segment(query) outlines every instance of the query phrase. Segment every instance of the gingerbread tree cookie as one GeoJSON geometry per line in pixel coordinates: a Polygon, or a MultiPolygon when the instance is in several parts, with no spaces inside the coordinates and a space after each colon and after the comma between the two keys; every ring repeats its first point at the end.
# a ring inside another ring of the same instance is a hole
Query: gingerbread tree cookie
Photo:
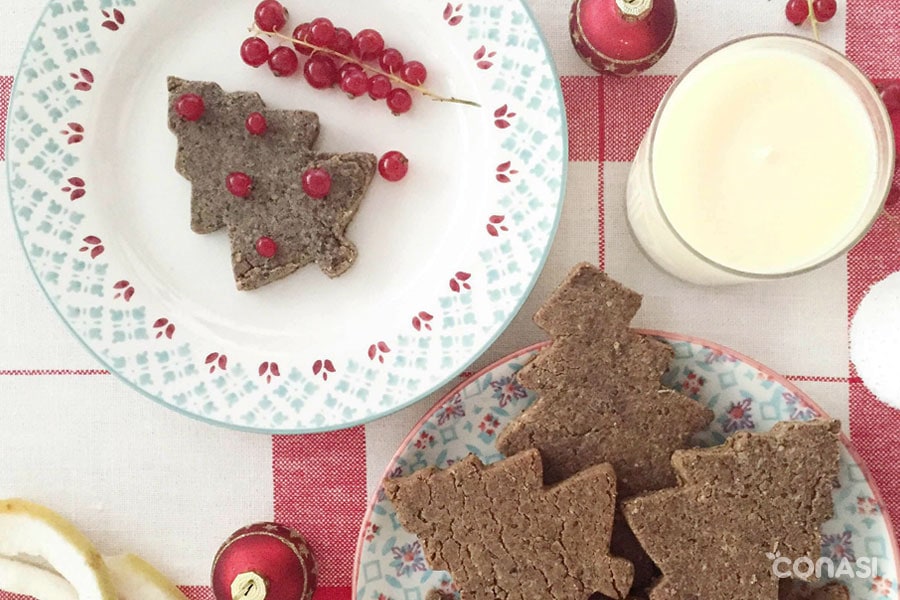
{"type": "Polygon", "coordinates": [[[507,457],[530,447],[541,451],[547,483],[564,479],[594,464],[611,462],[617,475],[619,494],[623,497],[675,485],[676,481],[670,462],[672,451],[689,446],[691,436],[705,428],[714,417],[711,411],[689,398],[661,387],[660,380],[674,354],[670,346],[653,338],[636,333],[627,327],[641,305],[641,296],[619,284],[590,264],[578,264],[533,319],[553,337],[553,344],[517,373],[520,383],[540,393],[539,400],[503,430],[496,445],[507,457]]]}
{"type": "Polygon", "coordinates": [[[286,159],[294,163],[305,159],[319,135],[319,123],[317,114],[307,111],[269,110],[256,92],[241,92],[225,93],[219,85],[213,82],[189,81],[169,76],[167,83],[169,95],[168,127],[177,137],[176,170],[191,183],[191,228],[197,233],[210,233],[225,226],[225,211],[235,198],[224,185],[228,173],[241,169],[252,172],[267,164],[279,164],[286,159]],[[203,102],[202,115],[195,120],[186,119],[177,112],[176,105],[179,99],[190,94],[198,96],[203,102]],[[265,135],[251,135],[246,128],[246,119],[254,111],[263,114],[267,125],[265,135]]]}
{"type": "MultiPolygon", "coordinates": [[[[594,464],[610,462],[616,471],[620,498],[675,485],[676,481],[670,462],[672,451],[689,446],[691,437],[710,423],[714,414],[686,396],[661,387],[660,380],[674,353],[669,345],[630,330],[629,324],[641,305],[641,296],[616,282],[590,264],[578,264],[535,316],[535,322],[554,337],[552,345],[517,373],[520,383],[541,393],[539,399],[500,434],[497,446],[507,456],[531,447],[539,448],[544,462],[546,482],[558,481],[594,464]]],[[[635,590],[642,590],[659,573],[618,514],[612,540],[613,553],[631,560],[635,569],[635,590]]]]}
{"type": "Polygon", "coordinates": [[[357,256],[357,249],[345,236],[345,230],[356,213],[376,168],[376,157],[363,153],[329,154],[308,154],[305,162],[297,166],[286,166],[272,178],[260,183],[247,201],[233,202],[226,215],[232,251],[232,262],[235,280],[240,289],[253,289],[269,281],[283,277],[310,263],[316,263],[327,276],[336,277],[348,269],[357,256]],[[330,192],[325,198],[312,198],[302,190],[299,174],[309,169],[321,169],[330,174],[330,192]],[[274,247],[270,253],[260,247],[260,239],[270,240],[274,247]],[[269,200],[253,202],[254,197],[269,200]]]}
{"type": "Polygon", "coordinates": [[[344,235],[375,173],[376,161],[374,155],[363,153],[335,154],[317,153],[311,149],[319,134],[318,116],[308,111],[268,110],[257,94],[245,92],[225,93],[216,83],[187,81],[172,77],[168,79],[169,101],[169,126],[179,140],[175,169],[192,183],[191,226],[196,233],[208,233],[227,226],[231,243],[234,276],[239,289],[253,289],[285,276],[312,262],[331,278],[348,270],[358,254],[356,248],[344,235]],[[312,169],[318,178],[313,185],[302,181],[312,169]]]}
{"type": "Polygon", "coordinates": [[[766,434],[738,433],[716,448],[677,451],[671,461],[683,485],[623,501],[622,512],[638,539],[664,574],[650,591],[650,600],[680,600],[688,597],[709,600],[755,600],[778,597],[779,580],[773,572],[771,555],[778,553],[793,560],[805,556],[815,562],[820,554],[820,527],[833,514],[832,488],[838,472],[839,458],[838,421],[781,422],[766,434]]]}
{"type": "Polygon", "coordinates": [[[595,591],[613,598],[624,598],[631,586],[632,568],[628,561],[608,556],[608,549],[616,500],[615,474],[609,465],[597,465],[551,487],[544,487],[540,453],[532,449],[486,467],[472,454],[444,471],[431,467],[404,478],[385,481],[385,492],[394,505],[401,524],[420,538],[431,568],[450,572],[464,600],[531,600],[538,598],[585,600],[595,591]]]}

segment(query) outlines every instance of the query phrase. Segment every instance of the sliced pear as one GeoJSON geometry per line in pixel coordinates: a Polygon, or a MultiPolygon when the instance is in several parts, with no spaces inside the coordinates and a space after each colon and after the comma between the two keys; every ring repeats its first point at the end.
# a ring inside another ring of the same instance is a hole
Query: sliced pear
{"type": "MultiPolygon", "coordinates": [[[[186,596],[173,584],[151,565],[139,557],[129,554],[104,558],[116,587],[119,600],[187,600],[186,596]]],[[[57,573],[22,560],[0,556],[0,590],[33,597],[39,600],[79,600],[76,590],[70,583],[57,573]]]]}
{"type": "Polygon", "coordinates": [[[139,557],[131,554],[110,557],[104,559],[112,574],[116,588],[122,600],[187,600],[185,595],[163,575],[151,565],[139,557]]]}
{"type": "Polygon", "coordinates": [[[26,562],[5,557],[0,557],[0,589],[10,593],[34,597],[39,600],[78,600],[77,593],[70,583],[56,573],[26,562]]]}
{"type": "Polygon", "coordinates": [[[86,537],[71,523],[46,507],[21,499],[0,500],[0,555],[14,558],[18,556],[42,558],[69,583],[76,592],[79,600],[117,600],[117,594],[110,574],[101,556],[86,537]]]}

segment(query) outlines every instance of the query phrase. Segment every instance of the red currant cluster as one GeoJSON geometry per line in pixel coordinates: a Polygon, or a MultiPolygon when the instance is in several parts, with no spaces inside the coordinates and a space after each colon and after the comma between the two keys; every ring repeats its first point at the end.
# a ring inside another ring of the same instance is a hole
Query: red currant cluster
{"type": "Polygon", "coordinates": [[[266,41],[256,36],[247,39],[241,44],[240,55],[246,64],[256,68],[267,63],[275,76],[285,77],[293,75],[300,67],[300,56],[307,57],[302,67],[304,78],[315,89],[326,89],[337,85],[353,99],[367,94],[374,100],[385,100],[389,109],[395,114],[406,113],[412,108],[413,100],[409,90],[417,90],[429,96],[434,95],[421,87],[427,77],[427,70],[424,64],[417,60],[406,61],[399,50],[385,46],[384,37],[375,29],[363,29],[354,36],[347,29],[335,26],[330,19],[320,17],[296,26],[291,37],[279,33],[287,23],[287,11],[278,0],[263,0],[255,9],[255,25],[258,32],[289,43],[270,49],[266,41]]]}
{"type": "Polygon", "coordinates": [[[811,21],[815,30],[817,23],[824,23],[832,19],[835,15],[837,11],[837,4],[836,0],[789,0],[785,9],[785,13],[788,20],[796,26],[800,26],[812,17],[811,21]]]}

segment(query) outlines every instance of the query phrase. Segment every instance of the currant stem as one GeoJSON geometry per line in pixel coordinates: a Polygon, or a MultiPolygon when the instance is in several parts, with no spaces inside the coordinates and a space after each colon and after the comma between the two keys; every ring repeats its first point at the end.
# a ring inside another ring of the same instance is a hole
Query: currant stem
{"type": "Polygon", "coordinates": [[[813,34],[816,41],[820,41],[818,30],[818,22],[816,18],[813,4],[815,0],[807,0],[809,13],[808,17],[811,23],[812,27],[813,34]]]}
{"type": "Polygon", "coordinates": [[[453,103],[476,107],[482,106],[474,101],[451,97],[447,97],[437,94],[422,86],[414,85],[393,74],[367,64],[357,58],[323,47],[273,31],[269,32],[261,29],[254,23],[249,29],[251,33],[264,35],[309,48],[316,52],[321,52],[354,64],[371,73],[385,76],[395,83],[407,88],[418,92],[434,101],[453,103]]]}

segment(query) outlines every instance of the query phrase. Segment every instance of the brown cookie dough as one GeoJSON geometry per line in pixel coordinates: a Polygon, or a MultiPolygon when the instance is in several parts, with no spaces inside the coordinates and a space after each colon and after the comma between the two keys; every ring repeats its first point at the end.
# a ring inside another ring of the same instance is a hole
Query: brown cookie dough
{"type": "Polygon", "coordinates": [[[356,212],[374,173],[377,161],[373,155],[361,153],[345,154],[311,154],[299,168],[291,166],[259,183],[247,199],[234,198],[227,213],[228,231],[231,242],[233,271],[239,289],[250,290],[283,277],[314,261],[327,276],[336,277],[348,269],[357,256],[356,247],[345,238],[345,230],[356,212]],[[303,191],[299,174],[312,167],[325,169],[332,177],[332,186],[329,195],[321,199],[310,198],[303,191]],[[256,242],[262,235],[270,238],[277,243],[277,253],[271,258],[262,257],[256,250],[256,242]]]}
{"type": "Polygon", "coordinates": [[[394,505],[400,523],[420,538],[429,564],[434,569],[449,571],[464,600],[532,600],[536,598],[567,600],[587,599],[594,591],[615,598],[624,598],[632,584],[632,566],[627,561],[609,556],[608,550],[616,499],[615,475],[610,465],[597,465],[551,487],[544,487],[540,454],[534,449],[487,466],[471,455],[443,471],[430,467],[404,478],[385,481],[385,492],[394,505]]]}
{"type": "Polygon", "coordinates": [[[850,600],[850,594],[848,588],[839,582],[833,581],[820,586],[813,586],[807,583],[798,582],[787,579],[781,579],[779,589],[779,600],[850,600]]]}
{"type": "MultiPolygon", "coordinates": [[[[617,473],[619,495],[623,498],[677,484],[670,461],[673,450],[689,447],[692,436],[710,424],[714,413],[694,400],[661,386],[660,379],[667,369],[674,353],[668,344],[628,329],[641,304],[641,295],[621,285],[590,264],[578,264],[535,316],[533,320],[553,337],[553,344],[518,372],[518,381],[541,394],[538,400],[500,433],[497,446],[507,457],[526,448],[539,448],[545,467],[545,480],[550,484],[598,463],[610,462],[617,473]]],[[[640,593],[659,572],[634,538],[623,519],[617,518],[613,532],[612,551],[633,563],[635,592],[640,593]]]]}
{"type": "Polygon", "coordinates": [[[314,112],[274,110],[267,109],[259,95],[252,92],[225,93],[219,85],[213,82],[189,81],[170,76],[167,82],[169,95],[168,128],[179,138],[175,164],[177,171],[191,182],[192,192],[190,209],[192,230],[198,233],[210,233],[225,226],[225,210],[234,198],[224,186],[225,178],[231,171],[255,172],[265,165],[297,164],[297,154],[309,153],[319,134],[318,116],[314,112]],[[185,94],[196,94],[203,98],[205,107],[204,115],[197,121],[185,121],[174,110],[175,101],[185,94]],[[245,128],[246,117],[253,112],[261,112],[268,122],[268,134],[260,136],[251,135],[245,128]]]}
{"type": "Polygon", "coordinates": [[[775,551],[793,559],[804,556],[816,561],[820,554],[820,526],[833,515],[832,489],[839,469],[839,422],[822,420],[810,422],[781,422],[765,434],[738,433],[716,448],[675,451],[671,461],[682,483],[679,487],[653,492],[624,501],[621,509],[633,532],[663,574],[650,591],[649,600],[681,600],[687,597],[708,600],[754,600],[777,597],[780,583],[772,571],[772,561],[766,554],[775,551]]]}
{"type": "Polygon", "coordinates": [[[616,472],[621,497],[672,486],[677,482],[670,461],[672,451],[690,446],[690,438],[711,423],[713,412],[691,399],[661,386],[660,381],[673,355],[670,345],[630,330],[628,325],[640,306],[641,297],[589,264],[578,264],[533,319],[554,338],[552,344],[518,372],[519,382],[540,394],[539,399],[501,432],[496,446],[507,457],[528,448],[539,448],[545,467],[545,477],[548,483],[564,479],[590,466],[605,462],[611,463],[616,472]]]}
{"type": "Polygon", "coordinates": [[[187,81],[170,76],[168,80],[169,102],[168,125],[178,139],[176,169],[192,183],[191,226],[196,233],[208,233],[227,226],[232,249],[232,265],[237,288],[251,290],[281,278],[310,263],[316,263],[327,276],[336,277],[348,269],[357,256],[357,249],[344,235],[374,175],[377,157],[363,153],[336,154],[316,153],[311,149],[319,134],[318,116],[312,112],[267,109],[258,94],[246,92],[225,93],[216,83],[187,81]],[[302,191],[302,174],[311,167],[324,168],[332,178],[331,190],[326,197],[313,200],[302,191]],[[177,100],[186,94],[196,94],[204,100],[204,112],[197,121],[184,120],[174,109],[177,100]],[[225,185],[226,177],[233,172],[245,173],[252,181],[251,193],[245,198],[234,196],[225,185]],[[257,111],[265,117],[268,129],[261,135],[252,135],[245,128],[247,115],[257,111]],[[257,251],[259,238],[268,238],[275,253],[257,251]]]}

